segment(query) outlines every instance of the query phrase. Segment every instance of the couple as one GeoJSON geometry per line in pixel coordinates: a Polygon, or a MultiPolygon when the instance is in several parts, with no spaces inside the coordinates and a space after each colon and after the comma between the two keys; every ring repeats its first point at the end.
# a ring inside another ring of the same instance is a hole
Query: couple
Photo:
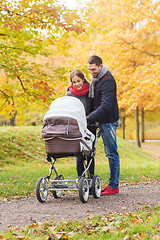
{"type": "MultiPolygon", "coordinates": [[[[98,122],[101,130],[101,134],[103,141],[105,153],[109,160],[110,174],[109,184],[101,191],[101,195],[111,195],[119,193],[119,182],[120,164],[119,155],[117,151],[116,130],[118,126],[119,115],[118,110],[118,106],[116,94],[116,83],[113,77],[106,66],[102,64],[102,59],[96,55],[92,55],[88,60],[88,69],[91,74],[91,82],[90,86],[85,78],[83,73],[77,69],[71,72],[70,77],[71,85],[68,90],[70,90],[65,94],[68,96],[72,96],[76,97],[81,100],[85,108],[87,117],[87,123],[90,124],[94,122],[98,122]]],[[[83,173],[84,169],[82,158],[78,157],[77,160],[77,172],[79,177],[83,173]]],[[[94,175],[94,160],[89,169],[90,173],[94,175]]]]}

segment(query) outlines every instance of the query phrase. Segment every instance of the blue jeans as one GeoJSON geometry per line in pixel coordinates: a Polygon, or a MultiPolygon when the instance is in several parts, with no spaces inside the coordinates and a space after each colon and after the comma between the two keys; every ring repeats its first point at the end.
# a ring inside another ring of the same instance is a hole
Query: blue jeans
{"type": "Polygon", "coordinates": [[[117,122],[107,123],[100,123],[101,134],[103,141],[105,153],[108,158],[109,162],[110,172],[109,186],[112,188],[118,188],[119,186],[119,182],[120,166],[120,162],[119,155],[117,149],[117,143],[116,132],[118,125],[118,120],[117,122]]]}
{"type": "MultiPolygon", "coordinates": [[[[78,176],[78,177],[81,176],[85,169],[84,167],[83,158],[81,157],[77,157],[76,160],[76,165],[78,176]]],[[[95,162],[93,157],[90,167],[89,166],[89,170],[90,174],[94,175],[94,170],[95,162]]],[[[89,157],[87,157],[87,166],[89,163],[91,158],[89,157]]]]}

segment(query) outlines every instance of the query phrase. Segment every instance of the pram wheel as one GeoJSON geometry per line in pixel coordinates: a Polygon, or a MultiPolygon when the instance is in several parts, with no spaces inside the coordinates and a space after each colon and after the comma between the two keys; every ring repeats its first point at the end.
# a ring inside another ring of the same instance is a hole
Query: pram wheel
{"type": "Polygon", "coordinates": [[[79,188],[78,186],[80,200],[84,203],[87,202],[89,195],[89,187],[87,179],[85,177],[81,177],[83,178],[80,178],[79,183],[79,188]]]}
{"type": "Polygon", "coordinates": [[[47,183],[46,179],[45,179],[42,177],[38,179],[36,186],[36,194],[38,201],[42,203],[46,201],[48,194],[48,190],[47,183]]]}
{"type": "Polygon", "coordinates": [[[52,191],[53,196],[55,199],[60,198],[61,198],[62,194],[62,191],[60,190],[54,191],[56,190],[52,191]]]}
{"type": "MultiPolygon", "coordinates": [[[[53,190],[52,192],[53,196],[55,199],[60,198],[61,198],[62,195],[62,191],[60,190],[53,190]]],[[[64,180],[64,177],[61,175],[57,176],[59,177],[54,177],[54,180],[64,180]]]]}
{"type": "Polygon", "coordinates": [[[91,191],[94,198],[96,199],[100,197],[101,193],[101,181],[99,176],[98,175],[94,175],[92,181],[92,186],[90,191],[91,191]]]}

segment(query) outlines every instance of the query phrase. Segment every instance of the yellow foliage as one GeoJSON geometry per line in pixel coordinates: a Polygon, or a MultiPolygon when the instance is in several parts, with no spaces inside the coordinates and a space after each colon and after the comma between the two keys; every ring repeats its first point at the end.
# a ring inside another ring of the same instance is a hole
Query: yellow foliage
{"type": "MultiPolygon", "coordinates": [[[[8,104],[14,102],[14,107],[21,110],[28,109],[34,111],[38,108],[42,111],[47,108],[54,98],[64,95],[69,81],[69,74],[73,69],[78,68],[84,72],[87,80],[91,80],[87,67],[87,61],[90,56],[94,54],[98,55],[103,59],[103,63],[107,66],[116,79],[117,83],[119,107],[124,109],[126,114],[132,113],[136,107],[148,109],[160,109],[160,23],[159,19],[160,13],[160,1],[145,0],[141,1],[135,0],[98,0],[94,1],[88,0],[88,5],[84,8],[78,8],[79,16],[73,12],[64,12],[61,8],[56,7],[56,16],[63,15],[67,25],[63,26],[63,21],[57,20],[58,24],[55,23],[55,31],[49,31],[46,42],[42,34],[35,33],[35,39],[28,40],[29,32],[24,33],[24,44],[21,40],[22,47],[29,51],[37,49],[35,54],[31,55],[25,52],[17,54],[14,61],[8,57],[7,59],[9,68],[13,65],[13,73],[10,74],[13,80],[3,77],[1,83],[4,84],[0,96],[0,107],[6,106],[5,114],[8,110],[8,104]],[[76,26],[79,26],[78,36],[76,30],[68,32],[70,30],[76,29],[76,26]],[[17,80],[17,76],[23,80],[23,84],[17,80]],[[65,29],[66,26],[67,31],[62,31],[61,27],[65,29]],[[6,102],[5,93],[8,97],[6,102]]],[[[26,20],[26,24],[31,24],[30,26],[42,27],[46,27],[45,23],[40,26],[35,24],[35,14],[37,10],[35,6],[33,13],[32,24],[26,20]]],[[[13,38],[8,39],[12,45],[19,44],[15,34],[13,38]]],[[[29,3],[29,1],[22,1],[21,12],[29,3]]],[[[9,34],[10,28],[3,28],[1,32],[9,34]]],[[[52,23],[55,19],[51,12],[49,12],[52,23]]],[[[5,50],[3,57],[7,54],[11,53],[11,50],[5,50]]],[[[18,33],[23,37],[19,28],[18,33]]],[[[17,21],[20,21],[16,15],[17,21]]],[[[5,43],[5,38],[2,39],[5,43]]],[[[40,18],[41,14],[37,16],[40,18]]]]}
{"type": "Polygon", "coordinates": [[[118,98],[120,108],[124,108],[127,114],[133,112],[136,106],[147,109],[160,109],[160,26],[159,18],[160,12],[160,1],[144,0],[143,2],[136,0],[126,1],[128,0],[108,0],[106,5],[106,0],[98,0],[89,4],[88,3],[88,8],[82,9],[80,13],[86,24],[85,33],[80,34],[78,37],[72,34],[69,39],[72,48],[70,50],[70,56],[67,56],[66,64],[74,68],[79,68],[85,72],[88,78],[87,63],[88,57],[93,54],[99,55],[103,59],[103,63],[108,66],[109,69],[116,79],[118,87],[118,98]]]}

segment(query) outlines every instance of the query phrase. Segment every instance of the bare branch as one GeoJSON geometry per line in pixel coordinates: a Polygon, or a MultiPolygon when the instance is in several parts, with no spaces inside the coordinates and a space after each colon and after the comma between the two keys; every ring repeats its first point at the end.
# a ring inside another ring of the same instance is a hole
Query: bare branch
{"type": "Polygon", "coordinates": [[[160,55],[160,54],[153,54],[144,50],[142,50],[134,46],[134,44],[130,42],[127,42],[124,38],[123,40],[126,44],[131,46],[131,48],[138,51],[146,54],[147,55],[154,57],[159,57],[160,55]]]}
{"type": "Polygon", "coordinates": [[[33,94],[32,92],[32,94],[28,91],[29,90],[25,88],[23,82],[19,76],[17,76],[17,78],[19,81],[21,85],[23,90],[24,90],[24,92],[30,96],[33,96],[37,98],[40,96],[37,94],[33,94]]]}
{"type": "Polygon", "coordinates": [[[19,80],[22,87],[25,92],[26,92],[26,90],[22,81],[18,75],[17,78],[19,80]]]}
{"type": "Polygon", "coordinates": [[[4,108],[5,104],[8,103],[9,105],[9,100],[8,99],[6,100],[5,101],[2,105],[1,107],[0,105],[0,110],[4,108]]]}
{"type": "Polygon", "coordinates": [[[24,52],[31,53],[29,54],[34,54],[34,53],[24,49],[13,47],[7,46],[3,46],[1,47],[0,45],[1,50],[2,48],[6,48],[7,50],[7,48],[11,49],[20,50],[24,52]]]}
{"type": "Polygon", "coordinates": [[[9,98],[13,98],[12,97],[8,95],[3,91],[0,89],[0,91],[7,99],[8,100],[9,98]]]}

